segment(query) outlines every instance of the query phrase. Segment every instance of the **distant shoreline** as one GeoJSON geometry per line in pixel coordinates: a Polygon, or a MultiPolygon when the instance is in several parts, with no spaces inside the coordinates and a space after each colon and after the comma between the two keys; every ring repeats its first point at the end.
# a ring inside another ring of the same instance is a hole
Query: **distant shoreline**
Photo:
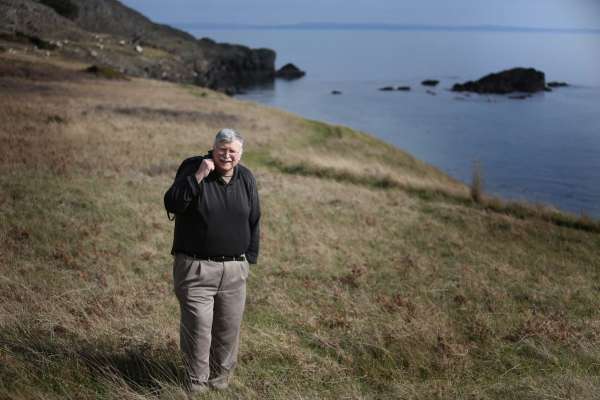
{"type": "Polygon", "coordinates": [[[574,34],[589,34],[596,35],[600,34],[600,28],[560,28],[538,27],[500,26],[490,25],[458,26],[442,25],[412,24],[378,24],[356,23],[332,23],[328,22],[316,23],[278,24],[267,24],[263,25],[257,24],[211,23],[197,22],[199,23],[188,23],[166,22],[170,25],[186,30],[298,30],[337,30],[341,31],[348,30],[377,31],[433,31],[456,32],[508,32],[531,33],[574,34]]]}

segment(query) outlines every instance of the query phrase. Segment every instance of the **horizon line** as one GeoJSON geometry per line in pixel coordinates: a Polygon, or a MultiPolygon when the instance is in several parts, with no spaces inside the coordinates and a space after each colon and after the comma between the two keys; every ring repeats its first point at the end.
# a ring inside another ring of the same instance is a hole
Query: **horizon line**
{"type": "Polygon", "coordinates": [[[248,24],[216,22],[196,22],[192,23],[170,22],[171,25],[186,29],[243,30],[373,30],[393,31],[412,30],[449,31],[478,31],[501,32],[520,32],[543,33],[577,33],[600,34],[600,28],[573,28],[541,27],[509,26],[485,24],[475,25],[446,25],[424,24],[400,24],[378,23],[349,23],[327,22],[305,22],[290,24],[248,24]]]}

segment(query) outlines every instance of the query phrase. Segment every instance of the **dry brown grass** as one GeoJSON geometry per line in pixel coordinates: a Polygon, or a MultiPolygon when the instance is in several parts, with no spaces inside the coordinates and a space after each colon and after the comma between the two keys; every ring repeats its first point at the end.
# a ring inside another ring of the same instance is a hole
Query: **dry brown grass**
{"type": "Polygon", "coordinates": [[[230,123],[249,139],[244,157],[259,182],[264,217],[260,265],[252,270],[239,366],[231,390],[206,398],[225,398],[488,399],[596,398],[599,387],[600,329],[598,285],[600,236],[593,231],[564,226],[544,217],[552,212],[502,203],[475,204],[469,200],[469,189],[405,153],[348,129],[304,120],[284,112],[234,100],[206,89],[135,79],[127,83],[93,79],[28,79],[0,76],[0,115],[0,142],[0,398],[181,398],[182,364],[177,350],[178,308],[171,289],[170,244],[172,227],[162,208],[162,196],[182,158],[208,150],[215,132],[230,123]]]}

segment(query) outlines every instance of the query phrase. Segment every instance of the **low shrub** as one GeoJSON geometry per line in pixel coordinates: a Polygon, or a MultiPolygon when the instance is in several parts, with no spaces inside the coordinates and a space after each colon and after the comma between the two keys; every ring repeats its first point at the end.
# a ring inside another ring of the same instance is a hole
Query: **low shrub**
{"type": "Polygon", "coordinates": [[[482,174],[481,167],[479,162],[475,162],[473,171],[472,182],[470,189],[470,194],[473,201],[477,203],[482,203],[483,197],[483,179],[482,174]]]}
{"type": "Polygon", "coordinates": [[[113,79],[128,80],[126,75],[108,66],[104,66],[92,65],[84,70],[84,72],[95,75],[98,77],[108,79],[113,79]]]}

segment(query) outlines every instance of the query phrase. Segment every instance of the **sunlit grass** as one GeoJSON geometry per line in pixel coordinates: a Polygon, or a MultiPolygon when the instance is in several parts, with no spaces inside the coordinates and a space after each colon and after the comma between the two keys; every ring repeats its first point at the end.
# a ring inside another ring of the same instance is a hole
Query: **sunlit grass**
{"type": "Polygon", "coordinates": [[[239,365],[230,390],[205,396],[214,399],[429,399],[493,399],[596,398],[600,387],[599,248],[598,222],[543,207],[488,198],[473,202],[468,188],[408,154],[348,128],[303,120],[291,114],[244,102],[204,89],[144,80],[121,82],[82,79],[75,68],[60,73],[61,79],[0,78],[7,89],[0,92],[0,188],[0,398],[183,399],[183,370],[178,348],[178,305],[172,292],[170,247],[173,228],[161,201],[181,159],[206,152],[217,130],[228,124],[244,133],[247,142],[243,161],[254,170],[259,185],[263,215],[260,264],[251,270],[239,365]]]}

